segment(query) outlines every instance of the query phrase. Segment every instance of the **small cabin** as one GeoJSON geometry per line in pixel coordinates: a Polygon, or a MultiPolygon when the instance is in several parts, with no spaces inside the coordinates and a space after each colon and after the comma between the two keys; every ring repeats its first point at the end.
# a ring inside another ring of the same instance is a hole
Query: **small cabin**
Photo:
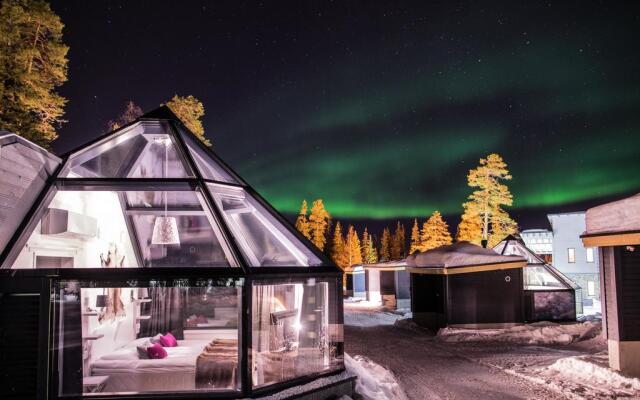
{"type": "Polygon", "coordinates": [[[609,367],[640,378],[640,193],[628,198],[589,209],[586,213],[586,231],[581,237],[585,247],[598,247],[603,311],[603,334],[608,342],[609,367]]]}
{"type": "Polygon", "coordinates": [[[524,257],[513,255],[501,255],[492,250],[466,242],[457,243],[414,254],[407,258],[407,270],[410,274],[411,290],[411,306],[414,321],[418,324],[435,331],[444,327],[487,328],[504,327],[524,322],[523,307],[523,267],[528,263],[524,257]]]}
{"type": "Polygon", "coordinates": [[[369,264],[359,264],[352,267],[347,275],[347,295],[363,299],[375,304],[379,304],[387,308],[396,309],[409,309],[411,301],[410,284],[410,279],[409,274],[406,270],[406,260],[400,260],[398,261],[391,261],[369,264]]]}

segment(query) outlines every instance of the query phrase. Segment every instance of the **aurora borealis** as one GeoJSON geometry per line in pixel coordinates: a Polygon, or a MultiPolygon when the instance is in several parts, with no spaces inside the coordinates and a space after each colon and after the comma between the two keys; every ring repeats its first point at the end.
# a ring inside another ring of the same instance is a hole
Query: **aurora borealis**
{"type": "Polygon", "coordinates": [[[63,152],[96,136],[130,98],[148,111],[176,93],[197,96],[206,106],[205,129],[217,152],[281,212],[296,213],[302,199],[322,198],[333,215],[339,218],[384,218],[424,216],[437,209],[444,214],[457,215],[468,192],[465,173],[490,152],[499,152],[511,168],[514,209],[538,210],[543,215],[548,208],[640,191],[640,59],[635,48],[640,22],[637,9],[631,5],[588,2],[502,3],[391,3],[353,2],[263,5],[258,3],[157,2],[152,5],[55,1],[51,4],[66,25],[65,40],[71,47],[69,80],[61,92],[70,99],[65,124],[53,149],[63,152]]]}

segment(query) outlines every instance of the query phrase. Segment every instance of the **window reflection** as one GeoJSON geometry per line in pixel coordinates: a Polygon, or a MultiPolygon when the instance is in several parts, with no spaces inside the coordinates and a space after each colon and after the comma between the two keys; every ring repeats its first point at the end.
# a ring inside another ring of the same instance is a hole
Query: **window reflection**
{"type": "Polygon", "coordinates": [[[259,284],[254,283],[253,292],[252,348],[251,355],[253,385],[258,387],[289,380],[298,377],[341,368],[343,360],[343,343],[342,324],[339,323],[336,293],[336,282],[324,282],[309,279],[296,283],[270,284],[263,282],[259,284]]]}

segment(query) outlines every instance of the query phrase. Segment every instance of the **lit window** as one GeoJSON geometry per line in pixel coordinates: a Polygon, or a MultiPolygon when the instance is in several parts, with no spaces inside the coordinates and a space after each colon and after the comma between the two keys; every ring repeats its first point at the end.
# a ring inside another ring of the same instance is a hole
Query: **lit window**
{"type": "Polygon", "coordinates": [[[588,285],[587,287],[588,291],[588,295],[591,296],[595,296],[595,282],[593,281],[588,281],[588,285]]]}
{"type": "Polygon", "coordinates": [[[592,263],[594,262],[594,248],[588,247],[590,248],[586,248],[586,258],[587,262],[592,263]]]}
{"type": "Polygon", "coordinates": [[[568,262],[571,263],[575,263],[575,248],[569,248],[567,249],[568,253],[568,262]]]}

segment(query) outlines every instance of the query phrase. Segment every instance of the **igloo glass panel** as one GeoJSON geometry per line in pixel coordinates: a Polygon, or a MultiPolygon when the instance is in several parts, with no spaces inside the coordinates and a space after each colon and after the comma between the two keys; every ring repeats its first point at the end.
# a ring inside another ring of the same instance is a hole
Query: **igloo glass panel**
{"type": "Polygon", "coordinates": [[[218,206],[222,211],[224,218],[246,257],[252,266],[305,266],[320,265],[321,261],[278,220],[256,200],[249,195],[244,189],[212,184],[207,185],[218,206]]]}
{"type": "Polygon", "coordinates": [[[29,237],[13,263],[12,268],[114,268],[139,267],[119,197],[116,192],[100,191],[58,191],[44,208],[38,211],[39,219],[35,221],[29,237]]]}
{"type": "Polygon", "coordinates": [[[266,281],[254,282],[252,290],[252,347],[250,351],[251,357],[252,383],[254,387],[260,387],[342,368],[343,364],[343,329],[338,313],[337,280],[312,279],[278,283],[266,281]]]}
{"type": "Polygon", "coordinates": [[[73,154],[61,175],[70,178],[185,178],[193,176],[178,149],[166,123],[139,123],[116,136],[73,154]]]}
{"type": "Polygon", "coordinates": [[[231,173],[208,151],[202,148],[202,145],[196,142],[198,139],[191,134],[179,128],[187,146],[189,152],[194,160],[199,171],[204,179],[212,180],[231,183],[239,183],[237,179],[233,177],[231,173]]]}
{"type": "Polygon", "coordinates": [[[524,286],[525,290],[537,290],[560,289],[564,289],[568,287],[561,282],[543,266],[533,266],[529,265],[524,268],[524,276],[525,284],[524,286]]]}
{"type": "Polygon", "coordinates": [[[221,392],[241,390],[241,378],[239,336],[242,305],[242,282],[231,279],[184,279],[144,281],[139,279],[133,286],[129,282],[71,281],[57,281],[51,295],[51,306],[55,311],[53,350],[56,354],[55,380],[59,396],[136,394],[151,393],[221,392]]]}
{"type": "Polygon", "coordinates": [[[156,191],[134,192],[99,191],[58,191],[51,202],[40,213],[40,218],[34,226],[33,231],[13,264],[13,268],[100,268],[153,267],[216,267],[230,266],[230,251],[216,221],[198,192],[176,191],[162,192],[156,191]]]}
{"type": "Polygon", "coordinates": [[[131,219],[133,227],[140,250],[140,256],[145,267],[199,266],[208,267],[222,267],[229,266],[229,251],[220,229],[212,214],[208,209],[202,197],[198,192],[180,191],[161,192],[157,191],[146,191],[144,192],[126,192],[127,213],[131,219]]]}

